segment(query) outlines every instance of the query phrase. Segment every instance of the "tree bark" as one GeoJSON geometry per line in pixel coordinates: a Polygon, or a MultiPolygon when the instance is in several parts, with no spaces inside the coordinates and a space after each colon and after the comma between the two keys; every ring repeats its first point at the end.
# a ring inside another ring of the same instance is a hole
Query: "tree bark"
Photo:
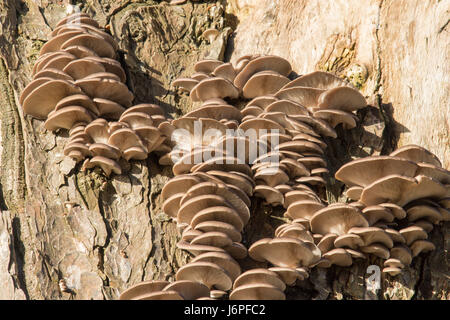
{"type": "MultiPolygon", "coordinates": [[[[344,201],[343,186],[333,179],[334,172],[343,164],[356,157],[387,153],[404,144],[415,143],[427,148],[441,159],[446,169],[450,169],[449,127],[450,121],[449,97],[450,53],[446,48],[449,41],[448,16],[450,1],[394,0],[342,0],[337,1],[255,0],[205,1],[174,5],[159,1],[101,0],[72,1],[110,31],[119,44],[119,57],[127,75],[127,84],[136,97],[135,103],[148,102],[162,105],[168,117],[177,117],[193,108],[189,98],[176,91],[171,84],[175,78],[192,74],[195,61],[206,58],[234,61],[241,55],[250,53],[277,54],[289,60],[298,74],[321,69],[346,77],[362,90],[370,103],[369,107],[359,112],[360,124],[357,128],[339,133],[338,139],[328,139],[327,157],[330,166],[327,193],[329,202],[344,201]],[[200,36],[207,28],[217,28],[221,33],[211,44],[200,36]]],[[[79,166],[62,154],[68,135],[64,130],[55,134],[44,129],[43,122],[24,116],[18,102],[21,91],[31,81],[31,71],[40,49],[58,20],[65,16],[65,1],[37,0],[0,0],[0,95],[1,99],[0,182],[0,299],[116,299],[122,290],[139,281],[153,279],[173,279],[176,270],[190,258],[175,246],[179,238],[175,225],[162,212],[160,190],[172,176],[171,168],[159,166],[154,154],[144,161],[132,161],[126,173],[105,178],[99,169],[82,173],[79,166]],[[58,284],[62,278],[72,293],[61,293],[58,284]]],[[[430,236],[437,249],[431,253],[420,255],[399,277],[381,276],[381,290],[367,291],[368,265],[383,265],[379,259],[356,263],[350,268],[313,269],[310,278],[285,291],[289,299],[450,299],[448,251],[450,247],[449,222],[433,229],[430,236]]],[[[251,220],[245,230],[244,242],[247,246],[261,237],[272,236],[283,210],[268,208],[254,200],[251,220]]]]}

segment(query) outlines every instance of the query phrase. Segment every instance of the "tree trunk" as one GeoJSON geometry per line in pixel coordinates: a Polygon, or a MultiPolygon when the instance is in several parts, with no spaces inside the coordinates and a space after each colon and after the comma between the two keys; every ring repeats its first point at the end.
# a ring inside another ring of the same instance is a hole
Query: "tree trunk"
{"type": "MultiPolygon", "coordinates": [[[[342,185],[333,179],[334,171],[354,157],[388,153],[396,146],[413,143],[426,147],[442,160],[444,168],[450,170],[450,110],[448,106],[450,95],[450,64],[448,16],[450,0],[342,0],[337,1],[271,0],[188,1],[182,5],[170,5],[166,2],[147,0],[71,1],[93,16],[102,27],[107,27],[119,44],[121,62],[127,74],[127,84],[136,97],[135,103],[147,102],[160,104],[171,118],[190,111],[191,103],[187,95],[180,95],[170,83],[178,77],[191,74],[196,61],[206,58],[234,61],[243,54],[255,53],[280,55],[290,61],[295,71],[300,74],[316,70],[326,70],[346,77],[362,90],[371,107],[357,113],[361,123],[357,128],[339,133],[339,138],[327,140],[330,175],[327,188],[328,201],[332,202],[345,200],[342,185]],[[200,36],[208,28],[217,28],[221,33],[211,44],[200,36]]],[[[81,173],[79,165],[62,154],[68,135],[64,130],[56,134],[44,130],[43,122],[24,116],[18,102],[21,91],[30,81],[32,68],[41,47],[58,21],[65,15],[67,1],[37,0],[0,0],[0,95],[1,99],[0,182],[0,299],[116,299],[122,290],[142,280],[157,279],[172,280],[177,269],[190,258],[175,246],[179,238],[175,225],[162,213],[160,193],[162,187],[172,176],[171,168],[160,166],[154,154],[144,161],[132,161],[126,173],[105,178],[99,169],[81,173]],[[73,293],[61,293],[58,284],[62,278],[73,293]]],[[[369,291],[366,284],[368,265],[382,266],[382,260],[359,262],[348,268],[313,269],[310,278],[285,291],[289,299],[450,299],[449,272],[450,224],[446,223],[433,229],[430,236],[437,249],[431,253],[420,255],[399,277],[381,276],[381,289],[369,291]]],[[[251,220],[245,230],[244,242],[247,246],[263,236],[271,236],[283,211],[265,207],[254,200],[251,220]]]]}

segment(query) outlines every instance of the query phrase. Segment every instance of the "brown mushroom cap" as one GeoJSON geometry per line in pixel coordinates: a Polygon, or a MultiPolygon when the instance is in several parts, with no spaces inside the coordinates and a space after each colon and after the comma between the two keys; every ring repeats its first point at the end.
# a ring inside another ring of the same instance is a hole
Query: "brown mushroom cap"
{"type": "Polygon", "coordinates": [[[241,274],[241,270],[240,266],[228,253],[222,252],[207,252],[199,255],[192,259],[191,262],[197,262],[201,261],[213,263],[223,268],[231,278],[232,282],[241,274]]]}
{"type": "Polygon", "coordinates": [[[257,261],[267,261],[275,266],[295,268],[299,266],[309,266],[320,260],[320,250],[318,255],[312,251],[310,246],[306,243],[300,240],[291,238],[274,238],[276,239],[265,238],[253,243],[249,250],[249,254],[251,258],[257,261]]]}
{"type": "Polygon", "coordinates": [[[253,74],[243,87],[243,97],[251,99],[260,96],[272,94],[276,93],[279,89],[289,82],[288,78],[280,74],[273,72],[262,71],[257,73],[253,74]]]}
{"type": "Polygon", "coordinates": [[[297,87],[292,87],[284,89],[279,90],[274,96],[280,100],[290,100],[305,107],[310,108],[316,108],[317,106],[319,97],[325,92],[325,90],[307,87],[301,87],[295,86],[297,87]]]}
{"type": "Polygon", "coordinates": [[[289,206],[287,211],[285,212],[285,216],[286,216],[292,219],[302,218],[310,220],[316,212],[325,207],[323,204],[317,201],[313,200],[301,200],[293,203],[289,206]]]}
{"type": "Polygon", "coordinates": [[[352,265],[353,261],[351,256],[346,250],[341,248],[337,248],[329,251],[324,254],[323,253],[323,258],[329,260],[332,264],[337,265],[343,267],[347,267],[351,265],[352,265]]]}
{"type": "Polygon", "coordinates": [[[327,121],[334,129],[338,124],[342,124],[344,129],[351,129],[356,127],[356,117],[352,114],[348,112],[340,110],[327,109],[325,110],[319,110],[314,113],[314,117],[327,121]]]}
{"type": "Polygon", "coordinates": [[[226,270],[214,263],[202,261],[198,261],[189,263],[183,266],[177,271],[176,276],[176,281],[183,280],[188,280],[192,281],[199,282],[205,285],[210,289],[214,287],[220,290],[229,290],[232,286],[232,282],[230,277],[226,270]]]}
{"type": "Polygon", "coordinates": [[[384,245],[376,243],[373,243],[373,244],[366,246],[360,247],[359,250],[365,253],[369,253],[386,260],[387,259],[390,257],[390,253],[389,249],[384,246],[384,245]]]}
{"type": "Polygon", "coordinates": [[[121,174],[122,170],[119,164],[115,161],[111,159],[106,158],[102,156],[96,156],[91,159],[86,159],[89,161],[84,162],[83,167],[84,168],[88,169],[97,166],[101,167],[101,168],[104,172],[106,176],[111,176],[109,175],[113,172],[117,174],[121,174]]]}
{"type": "Polygon", "coordinates": [[[291,73],[292,69],[290,63],[286,60],[280,57],[276,56],[266,55],[268,56],[262,56],[252,60],[246,64],[244,68],[237,75],[234,80],[234,84],[238,89],[243,89],[245,85],[253,75],[259,72],[268,70],[276,72],[283,76],[287,76],[291,73]]]}
{"type": "Polygon", "coordinates": [[[447,193],[447,188],[437,181],[429,177],[420,175],[413,178],[403,176],[396,174],[392,174],[375,181],[364,189],[361,195],[360,201],[366,205],[373,205],[388,202],[394,203],[400,206],[404,206],[408,203],[417,199],[430,197],[431,198],[443,198],[447,193]]]}
{"type": "Polygon", "coordinates": [[[200,72],[208,74],[213,72],[215,68],[216,68],[221,65],[225,63],[224,62],[217,60],[211,59],[208,59],[197,62],[194,66],[194,70],[197,72],[200,72]]]}
{"type": "Polygon", "coordinates": [[[221,221],[232,225],[240,232],[242,231],[244,224],[241,218],[237,212],[233,208],[217,205],[219,206],[211,206],[199,211],[194,212],[194,215],[190,221],[190,225],[194,228],[202,222],[209,221],[221,221]]]}
{"type": "Polygon", "coordinates": [[[387,273],[392,276],[395,276],[401,273],[402,269],[398,267],[386,267],[382,269],[383,273],[387,273]]]}
{"type": "Polygon", "coordinates": [[[412,256],[414,257],[418,256],[421,252],[425,252],[432,251],[436,249],[435,245],[431,242],[426,240],[417,240],[413,242],[410,247],[412,252],[412,256]]]}
{"type": "Polygon", "coordinates": [[[44,119],[48,116],[49,112],[53,110],[58,102],[65,97],[75,94],[80,94],[81,92],[79,87],[65,80],[51,80],[42,84],[30,92],[24,100],[22,106],[24,113],[28,114],[38,119],[44,119]]]}
{"type": "Polygon", "coordinates": [[[185,300],[193,300],[197,299],[201,297],[209,297],[210,293],[209,288],[202,283],[188,280],[180,280],[169,284],[162,290],[167,291],[175,291],[179,293],[185,300]]]}
{"type": "Polygon", "coordinates": [[[230,81],[223,78],[215,78],[208,78],[200,81],[191,91],[191,101],[205,101],[214,98],[227,98],[236,99],[239,95],[239,91],[233,85],[230,81]]]}
{"type": "Polygon", "coordinates": [[[224,63],[221,65],[217,66],[214,70],[212,74],[215,76],[223,78],[233,82],[236,75],[236,71],[231,63],[224,63]]]}
{"type": "Polygon", "coordinates": [[[230,295],[229,299],[232,300],[285,300],[285,294],[281,290],[276,287],[269,284],[257,283],[259,284],[253,284],[243,285],[233,290],[230,295]]]}
{"type": "MultiPolygon", "coordinates": [[[[34,75],[33,79],[35,80],[41,78],[59,79],[63,80],[72,81],[73,79],[72,77],[63,71],[55,68],[47,68],[42,70],[41,70],[34,75]]],[[[21,99],[19,102],[23,101],[22,95],[23,96],[24,95],[25,88],[21,95],[21,99]]]]}
{"type": "MultiPolygon", "coordinates": [[[[89,34],[84,32],[77,35],[72,36],[65,41],[60,47],[62,49],[73,46],[83,46],[88,48],[94,51],[97,55],[101,57],[114,58],[116,54],[115,50],[111,44],[101,36],[93,34],[89,34]]],[[[69,32],[60,35],[62,36],[68,34],[69,32]]]]}
{"type": "Polygon", "coordinates": [[[391,238],[383,229],[375,227],[354,227],[349,230],[349,233],[357,235],[363,240],[365,246],[369,246],[375,243],[382,244],[388,248],[393,248],[393,241],[391,238]]]}
{"type": "Polygon", "coordinates": [[[98,116],[99,115],[99,111],[92,99],[91,99],[87,96],[83,94],[75,94],[66,97],[60,100],[56,105],[54,111],[58,110],[68,106],[81,106],[92,112],[94,114],[98,116]]]}
{"type": "Polygon", "coordinates": [[[312,217],[310,222],[311,226],[311,232],[325,235],[329,233],[340,235],[347,233],[352,227],[368,227],[369,225],[367,220],[365,219],[360,210],[352,206],[343,204],[337,204],[333,205],[330,205],[316,212],[312,217]]]}
{"type": "Polygon", "coordinates": [[[350,87],[342,86],[344,87],[339,87],[328,90],[319,96],[318,105],[319,109],[337,109],[349,112],[363,108],[367,106],[367,103],[363,95],[357,90],[350,87]]]}
{"type": "Polygon", "coordinates": [[[89,123],[94,119],[95,115],[90,112],[85,108],[80,106],[68,106],[61,109],[50,112],[46,121],[44,125],[47,130],[53,131],[59,128],[70,129],[77,123],[89,123]]]}
{"type": "Polygon", "coordinates": [[[412,226],[401,229],[399,232],[404,238],[406,242],[406,245],[410,245],[417,240],[423,240],[428,238],[428,235],[426,231],[422,228],[418,226],[412,226]]]}
{"type": "Polygon", "coordinates": [[[374,205],[372,206],[368,206],[361,210],[364,216],[368,221],[371,226],[375,224],[380,221],[387,222],[393,222],[394,220],[394,216],[389,209],[379,205],[374,205]]]}
{"type": "Polygon", "coordinates": [[[424,148],[413,144],[409,144],[411,145],[406,145],[397,149],[390,154],[390,156],[410,160],[416,162],[423,162],[431,164],[438,167],[442,167],[440,160],[433,154],[429,151],[424,148]]]}
{"type": "Polygon", "coordinates": [[[110,79],[90,78],[92,79],[85,79],[77,80],[76,83],[87,95],[93,98],[101,98],[111,100],[116,102],[120,104],[125,107],[131,106],[134,96],[129,90],[127,86],[122,82],[110,79]]]}
{"type": "Polygon", "coordinates": [[[347,248],[356,249],[360,246],[364,246],[364,241],[359,235],[349,233],[351,234],[344,234],[337,237],[334,241],[334,247],[339,248],[347,248]]]}
{"type": "Polygon", "coordinates": [[[293,87],[300,86],[305,87],[309,87],[327,90],[342,86],[350,86],[346,81],[328,72],[319,71],[315,71],[301,76],[284,86],[283,89],[293,87]]]}
{"type": "Polygon", "coordinates": [[[335,177],[339,180],[350,186],[355,185],[365,187],[377,180],[392,174],[396,174],[408,177],[414,177],[418,167],[414,162],[408,160],[386,156],[375,156],[371,157],[354,160],[344,165],[336,172],[335,177]]]}
{"type": "Polygon", "coordinates": [[[169,283],[168,281],[160,280],[151,280],[147,281],[141,282],[130,287],[121,293],[119,297],[119,300],[131,300],[139,296],[141,296],[147,293],[150,293],[160,291],[164,289],[169,283]]]}
{"type": "Polygon", "coordinates": [[[190,92],[199,82],[200,81],[190,78],[177,78],[176,80],[172,82],[173,86],[180,87],[183,91],[190,92]]]}
{"type": "Polygon", "coordinates": [[[273,205],[271,206],[283,205],[284,201],[284,198],[282,193],[276,189],[272,187],[265,185],[257,185],[254,189],[254,195],[257,197],[264,198],[267,203],[273,205]]]}
{"type": "Polygon", "coordinates": [[[425,219],[435,224],[439,223],[443,218],[439,210],[429,205],[416,205],[409,207],[406,211],[408,220],[413,222],[418,220],[421,219],[425,219]]]}

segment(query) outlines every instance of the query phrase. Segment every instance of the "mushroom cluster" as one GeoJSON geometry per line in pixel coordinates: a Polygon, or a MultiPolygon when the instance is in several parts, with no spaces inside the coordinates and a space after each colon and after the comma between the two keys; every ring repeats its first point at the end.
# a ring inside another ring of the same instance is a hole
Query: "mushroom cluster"
{"type": "Polygon", "coordinates": [[[139,104],[125,110],[117,121],[108,121],[102,118],[99,118],[86,125],[85,123],[78,123],[69,132],[69,140],[64,149],[64,155],[72,158],[77,162],[84,160],[83,169],[87,169],[97,166],[102,168],[107,177],[113,172],[120,175],[122,171],[119,161],[121,157],[127,161],[132,159],[139,160],[146,159],[149,153],[153,151],[159,151],[162,144],[166,139],[161,133],[158,128],[159,124],[165,121],[164,112],[159,106],[151,104],[139,104]]]}
{"type": "Polygon", "coordinates": [[[404,267],[410,265],[412,259],[422,252],[435,250],[435,245],[427,239],[434,226],[444,221],[450,221],[450,172],[444,169],[436,156],[427,150],[417,145],[406,145],[394,151],[389,156],[373,156],[352,161],[342,166],[336,173],[336,178],[347,185],[347,197],[355,201],[348,205],[362,209],[362,214],[367,221],[367,226],[348,230],[355,240],[361,242],[359,238],[363,239],[364,245],[363,252],[375,254],[385,260],[383,272],[393,275],[399,274],[404,267]],[[367,247],[368,237],[373,244],[367,247]]]}
{"type": "Polygon", "coordinates": [[[121,175],[122,169],[118,162],[120,158],[127,160],[133,159],[142,160],[152,151],[165,150],[162,145],[165,139],[158,130],[158,125],[165,120],[164,112],[158,105],[142,104],[131,107],[134,96],[125,84],[126,75],[120,63],[115,59],[118,45],[111,35],[102,30],[96,21],[86,14],[80,12],[68,16],[59,21],[50,35],[49,41],[44,44],[32,71],[33,79],[23,90],[19,101],[25,113],[37,119],[45,120],[44,126],[47,130],[54,131],[60,129],[69,129],[69,140],[64,149],[64,154],[79,162],[86,159],[82,168],[101,167],[108,177],[112,172],[121,175]]]}
{"type": "Polygon", "coordinates": [[[75,13],[59,21],[50,35],[50,39],[44,44],[32,70],[33,80],[24,89],[21,95],[20,100],[24,113],[45,121],[45,128],[52,131],[62,128],[70,130],[77,123],[89,123],[99,117],[113,120],[117,120],[125,109],[131,106],[134,96],[128,89],[125,83],[126,77],[125,73],[119,62],[115,59],[118,46],[113,37],[101,29],[96,21],[84,13],[75,13]]]}

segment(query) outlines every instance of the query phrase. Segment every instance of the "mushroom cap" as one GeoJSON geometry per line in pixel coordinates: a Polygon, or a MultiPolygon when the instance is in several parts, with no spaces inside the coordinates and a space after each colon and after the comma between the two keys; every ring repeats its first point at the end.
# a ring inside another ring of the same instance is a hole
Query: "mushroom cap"
{"type": "Polygon", "coordinates": [[[178,78],[172,82],[172,85],[176,87],[180,87],[183,91],[190,92],[199,82],[200,81],[191,78],[187,78],[181,77],[183,78],[178,78]]]}
{"type": "Polygon", "coordinates": [[[320,200],[317,195],[311,192],[299,190],[293,190],[285,193],[284,196],[285,200],[284,201],[284,207],[287,208],[292,204],[294,203],[294,202],[307,200],[319,202],[320,200]]]}
{"type": "Polygon", "coordinates": [[[315,88],[327,90],[343,86],[351,86],[346,81],[336,76],[331,73],[322,71],[316,71],[301,76],[285,85],[282,89],[299,86],[315,88]]]}
{"type": "Polygon", "coordinates": [[[359,186],[352,186],[346,190],[346,196],[351,199],[356,201],[360,199],[361,194],[363,190],[363,187],[359,186]]]}
{"type": "Polygon", "coordinates": [[[44,124],[45,128],[48,130],[53,131],[59,128],[70,129],[77,123],[89,123],[94,119],[95,115],[90,112],[85,108],[80,106],[68,106],[61,109],[50,112],[47,119],[44,124]]]}
{"type": "Polygon", "coordinates": [[[212,74],[215,76],[223,78],[233,82],[236,75],[236,71],[231,63],[224,63],[221,65],[217,66],[214,70],[212,74]]]}
{"type": "Polygon", "coordinates": [[[308,277],[308,274],[305,275],[304,273],[299,271],[299,269],[303,269],[304,268],[299,268],[293,269],[295,268],[279,267],[272,267],[267,270],[275,272],[278,276],[285,284],[289,286],[293,286],[296,282],[298,280],[302,281],[303,280],[308,277]]]}
{"type": "Polygon", "coordinates": [[[425,219],[435,224],[439,223],[443,218],[439,210],[429,205],[416,205],[409,207],[406,211],[408,221],[414,222],[420,219],[425,219]]]}
{"type": "Polygon", "coordinates": [[[165,213],[169,216],[175,218],[177,218],[179,207],[180,209],[180,202],[182,198],[184,195],[184,193],[176,193],[166,199],[165,200],[162,205],[162,209],[164,213],[165,213]]]}
{"type": "Polygon", "coordinates": [[[350,234],[344,234],[337,237],[334,241],[334,247],[337,248],[347,248],[356,249],[360,246],[364,246],[364,242],[362,238],[358,235],[349,233],[350,234]]]}
{"type": "Polygon", "coordinates": [[[416,175],[424,175],[432,178],[438,181],[443,184],[450,184],[450,171],[444,169],[440,167],[438,167],[432,164],[422,162],[418,162],[420,163],[417,163],[419,167],[417,173],[416,171],[416,175]]]}
{"type": "Polygon", "coordinates": [[[373,244],[366,246],[361,247],[358,249],[365,253],[369,253],[386,260],[387,259],[390,257],[390,250],[383,245],[378,243],[373,243],[373,244]]]}
{"type": "Polygon", "coordinates": [[[92,74],[106,71],[104,67],[101,63],[94,61],[90,59],[83,58],[81,59],[77,59],[70,62],[64,67],[63,71],[74,79],[76,80],[84,78],[92,74]]]}
{"type": "Polygon", "coordinates": [[[231,289],[232,285],[232,281],[229,275],[226,270],[214,263],[203,261],[198,261],[189,263],[183,266],[177,271],[176,276],[176,281],[184,280],[188,280],[202,283],[210,289],[214,287],[220,290],[227,290],[231,289]]]}
{"type": "Polygon", "coordinates": [[[150,280],[148,281],[144,281],[134,285],[128,288],[119,295],[119,300],[131,300],[139,296],[149,293],[160,291],[164,289],[170,282],[163,280],[150,280]]]}
{"type": "Polygon", "coordinates": [[[62,80],[51,80],[42,84],[30,92],[24,100],[22,106],[24,113],[28,114],[38,119],[45,119],[48,115],[55,107],[59,100],[74,94],[80,94],[81,92],[80,88],[68,81],[62,80]]]}
{"type": "Polygon", "coordinates": [[[170,290],[171,291],[162,291],[145,294],[136,298],[136,300],[183,300],[183,298],[178,292],[170,290]]]}
{"type": "Polygon", "coordinates": [[[248,252],[246,247],[242,244],[238,242],[233,242],[232,244],[223,248],[226,252],[230,254],[234,259],[243,259],[247,257],[248,252]]]}
{"type": "Polygon", "coordinates": [[[83,35],[84,31],[81,29],[73,29],[75,30],[58,35],[52,38],[44,44],[41,48],[39,55],[42,56],[47,53],[56,52],[61,50],[62,48],[61,47],[66,41],[71,39],[79,35],[83,35]]]}
{"type": "Polygon", "coordinates": [[[291,73],[292,69],[291,65],[286,59],[276,56],[270,55],[266,55],[268,56],[263,56],[253,59],[247,63],[243,69],[238,73],[234,80],[234,84],[238,89],[243,89],[245,85],[253,75],[259,72],[268,70],[276,72],[283,76],[287,76],[291,73]]]}
{"type": "Polygon", "coordinates": [[[123,152],[131,148],[136,147],[142,148],[143,152],[147,153],[147,150],[145,150],[141,140],[134,130],[125,127],[115,131],[109,136],[108,140],[108,144],[113,146],[119,149],[123,152]]]}
{"type": "Polygon", "coordinates": [[[230,81],[223,78],[208,78],[200,81],[191,91],[191,101],[205,101],[214,98],[227,98],[236,99],[239,95],[239,91],[233,85],[230,81]]]}
{"type": "Polygon", "coordinates": [[[278,100],[279,99],[271,95],[267,95],[265,96],[256,97],[246,104],[246,107],[251,106],[255,107],[259,107],[264,110],[264,109],[272,103],[278,100]]]}
{"type": "Polygon", "coordinates": [[[225,247],[230,246],[233,242],[225,233],[216,231],[209,231],[211,232],[206,232],[199,235],[198,235],[191,240],[190,243],[194,245],[204,245],[217,247],[221,248],[225,247]]]}
{"type": "Polygon", "coordinates": [[[356,185],[358,186],[365,187],[377,180],[392,174],[396,174],[408,177],[414,177],[418,167],[414,162],[399,158],[395,158],[388,156],[375,156],[371,157],[354,160],[344,165],[336,172],[335,177],[339,180],[350,186],[356,185]]]}
{"type": "Polygon", "coordinates": [[[259,284],[253,284],[243,285],[233,290],[230,295],[229,299],[232,300],[285,300],[285,294],[281,290],[274,286],[267,284],[257,283],[259,284]]]}
{"type": "Polygon", "coordinates": [[[200,212],[204,209],[216,206],[222,206],[227,207],[232,210],[234,210],[228,206],[228,202],[222,196],[210,194],[201,194],[197,196],[194,196],[188,200],[183,203],[179,210],[178,215],[178,223],[185,223],[189,224],[194,215],[200,212]]]}
{"type": "Polygon", "coordinates": [[[206,59],[198,62],[194,65],[194,69],[196,72],[200,72],[208,74],[213,72],[215,68],[225,63],[223,62],[218,60],[210,59],[206,59]]]}
{"type": "MultiPolygon", "coordinates": [[[[233,208],[218,205],[216,206],[211,206],[199,211],[195,211],[194,215],[190,221],[190,225],[194,228],[202,222],[209,221],[219,221],[227,223],[233,225],[240,233],[243,229],[244,224],[238,213],[233,208]]],[[[183,220],[179,222],[184,222],[183,220]]]]}
{"type": "Polygon", "coordinates": [[[269,284],[283,291],[286,289],[286,285],[279,277],[276,273],[267,269],[261,268],[252,269],[247,271],[243,273],[238,277],[235,280],[233,284],[233,290],[241,286],[251,284],[269,284]]]}
{"type": "Polygon", "coordinates": [[[414,242],[418,240],[424,240],[428,238],[428,235],[426,231],[422,228],[418,226],[412,226],[401,229],[399,232],[404,237],[405,241],[408,246],[412,244],[414,242]]]}
{"type": "MultiPolygon", "coordinates": [[[[116,52],[112,45],[104,38],[98,35],[93,34],[89,34],[85,32],[79,32],[79,34],[72,36],[65,41],[60,47],[62,49],[73,46],[83,46],[88,48],[94,51],[97,55],[101,57],[114,58],[116,54],[116,52]]],[[[68,32],[61,35],[62,36],[68,34],[68,32]]]]}
{"type": "Polygon", "coordinates": [[[97,116],[99,115],[99,111],[97,107],[91,98],[84,94],[75,94],[66,97],[60,100],[56,105],[54,111],[58,110],[68,106],[81,106],[85,108],[90,111],[97,116]]]}
{"type": "Polygon", "coordinates": [[[80,59],[93,56],[97,56],[97,54],[92,50],[86,47],[82,46],[72,46],[65,48],[64,51],[73,55],[77,58],[80,59]]]}
{"type": "Polygon", "coordinates": [[[286,216],[292,219],[302,218],[310,220],[314,215],[316,212],[325,207],[323,204],[317,201],[313,200],[300,200],[293,203],[289,206],[287,211],[285,212],[285,216],[286,216]]]}
{"type": "MultiPolygon", "coordinates": [[[[35,80],[41,78],[60,79],[70,81],[74,80],[73,79],[72,77],[63,71],[55,68],[46,68],[41,70],[34,75],[33,80],[35,80]]],[[[18,102],[23,101],[22,99],[18,102]]],[[[22,93],[21,98],[23,94],[23,90],[22,93]]]]}
{"type": "Polygon", "coordinates": [[[230,277],[233,282],[241,273],[240,265],[227,253],[223,252],[207,252],[199,255],[192,259],[191,262],[197,262],[201,261],[213,263],[223,268],[227,273],[230,277]]]}
{"type": "Polygon", "coordinates": [[[323,258],[329,260],[332,264],[337,265],[342,267],[346,267],[351,266],[353,262],[352,257],[345,249],[341,248],[337,248],[329,251],[324,254],[323,253],[323,258]]]}
{"type": "Polygon", "coordinates": [[[251,258],[257,261],[267,261],[275,266],[295,268],[299,266],[304,266],[308,267],[316,262],[320,259],[320,251],[318,250],[319,254],[313,252],[308,244],[300,240],[291,238],[276,238],[272,239],[268,238],[264,238],[252,244],[252,245],[249,249],[249,254],[251,258]]]}
{"type": "Polygon", "coordinates": [[[394,216],[388,208],[378,205],[374,205],[372,206],[368,206],[363,209],[362,208],[362,212],[365,217],[368,221],[371,226],[375,224],[380,221],[387,222],[393,222],[394,220],[394,216]]]}
{"type": "Polygon", "coordinates": [[[253,194],[257,197],[264,198],[267,203],[273,205],[271,206],[283,205],[284,201],[284,198],[282,193],[276,189],[272,187],[265,185],[258,185],[254,188],[254,192],[253,194]]]}
{"type": "Polygon", "coordinates": [[[87,169],[92,168],[96,166],[99,166],[104,172],[106,176],[111,176],[109,175],[113,172],[117,174],[121,174],[122,170],[119,164],[115,161],[102,156],[96,156],[90,159],[86,159],[89,160],[83,164],[83,167],[87,169]]]}
{"type": "Polygon", "coordinates": [[[410,249],[406,246],[401,244],[390,249],[390,258],[394,258],[400,260],[402,264],[406,266],[411,264],[412,260],[412,253],[410,249]]]}
{"type": "Polygon", "coordinates": [[[319,110],[314,112],[314,117],[324,120],[330,124],[334,129],[337,125],[342,123],[344,129],[351,129],[356,127],[356,122],[357,118],[352,114],[348,112],[341,110],[326,109],[324,110],[319,110]]]}
{"type": "Polygon", "coordinates": [[[387,259],[389,260],[384,261],[383,265],[386,267],[394,267],[402,269],[405,267],[403,263],[398,259],[393,258],[387,259]]]}
{"type": "Polygon", "coordinates": [[[307,87],[302,87],[296,86],[298,87],[291,87],[284,89],[279,90],[274,96],[280,100],[289,100],[308,108],[316,108],[318,103],[319,98],[325,91],[325,90],[307,87]]]}
{"type": "Polygon", "coordinates": [[[240,172],[228,172],[217,170],[211,170],[206,172],[208,173],[208,174],[218,178],[225,183],[228,184],[235,186],[245,192],[249,196],[253,194],[253,182],[248,179],[244,176],[246,176],[240,175],[240,172]]]}
{"type": "Polygon", "coordinates": [[[357,110],[366,107],[367,105],[366,99],[364,97],[359,91],[353,88],[344,86],[343,87],[339,87],[328,90],[319,96],[318,105],[319,109],[337,109],[349,112],[357,110]]]}
{"type": "Polygon", "coordinates": [[[201,283],[193,281],[187,280],[181,280],[170,283],[162,290],[167,291],[175,291],[179,293],[185,300],[193,300],[197,299],[201,297],[209,297],[210,291],[208,287],[201,283]]]}
{"type": "Polygon", "coordinates": [[[93,98],[101,98],[111,100],[116,102],[120,104],[125,107],[131,106],[134,96],[129,90],[127,86],[122,82],[110,79],[90,78],[92,79],[80,79],[75,82],[87,95],[93,98]]]}
{"type": "Polygon", "coordinates": [[[342,204],[336,204],[334,205],[330,205],[315,212],[310,221],[311,227],[311,232],[325,235],[329,233],[340,235],[347,233],[352,227],[367,227],[369,226],[368,222],[361,213],[361,211],[353,206],[342,204]]]}
{"type": "Polygon", "coordinates": [[[372,205],[389,202],[395,203],[400,206],[404,206],[408,203],[417,199],[430,197],[438,199],[444,197],[447,193],[447,188],[437,181],[429,177],[420,175],[413,178],[403,176],[396,174],[392,174],[374,181],[373,183],[365,187],[361,195],[360,201],[366,205],[372,205]]]}
{"type": "Polygon", "coordinates": [[[409,144],[399,148],[392,152],[389,156],[410,160],[416,162],[422,162],[431,164],[438,167],[442,167],[440,160],[433,154],[429,151],[422,147],[413,144],[409,144]]]}
{"type": "Polygon", "coordinates": [[[272,94],[276,93],[279,89],[289,82],[288,78],[280,74],[273,72],[261,71],[263,72],[258,72],[252,75],[248,81],[245,84],[243,88],[243,96],[249,99],[254,98],[260,96],[272,94]]]}
{"type": "Polygon", "coordinates": [[[349,230],[349,234],[354,234],[359,236],[363,241],[363,246],[368,246],[377,243],[382,244],[388,248],[392,248],[394,244],[391,238],[388,233],[386,233],[383,229],[375,227],[354,227],[349,230]]]}
{"type": "Polygon", "coordinates": [[[99,115],[100,115],[105,118],[116,120],[120,118],[120,117],[126,109],[123,106],[116,102],[108,99],[100,98],[97,97],[93,99],[93,100],[95,104],[98,109],[99,115]]]}
{"type": "Polygon", "coordinates": [[[339,235],[335,234],[330,233],[325,235],[319,240],[318,244],[317,242],[317,247],[321,250],[322,254],[327,252],[333,249],[334,247],[334,242],[338,236],[339,235]]]}
{"type": "Polygon", "coordinates": [[[209,105],[200,107],[185,114],[186,117],[206,118],[221,119],[235,120],[242,121],[242,115],[240,111],[236,107],[229,105],[217,104],[219,105],[209,105]]]}
{"type": "Polygon", "coordinates": [[[402,269],[398,267],[384,267],[382,271],[383,273],[387,273],[392,276],[395,276],[401,273],[402,271],[402,269]]]}
{"type": "Polygon", "coordinates": [[[391,203],[382,203],[378,205],[389,209],[396,219],[400,220],[405,218],[406,216],[406,211],[401,207],[395,204],[391,203]]]}
{"type": "Polygon", "coordinates": [[[417,240],[413,242],[410,247],[412,252],[412,256],[414,257],[418,256],[421,252],[425,252],[432,251],[436,249],[435,245],[431,242],[426,240],[417,240]]]}

